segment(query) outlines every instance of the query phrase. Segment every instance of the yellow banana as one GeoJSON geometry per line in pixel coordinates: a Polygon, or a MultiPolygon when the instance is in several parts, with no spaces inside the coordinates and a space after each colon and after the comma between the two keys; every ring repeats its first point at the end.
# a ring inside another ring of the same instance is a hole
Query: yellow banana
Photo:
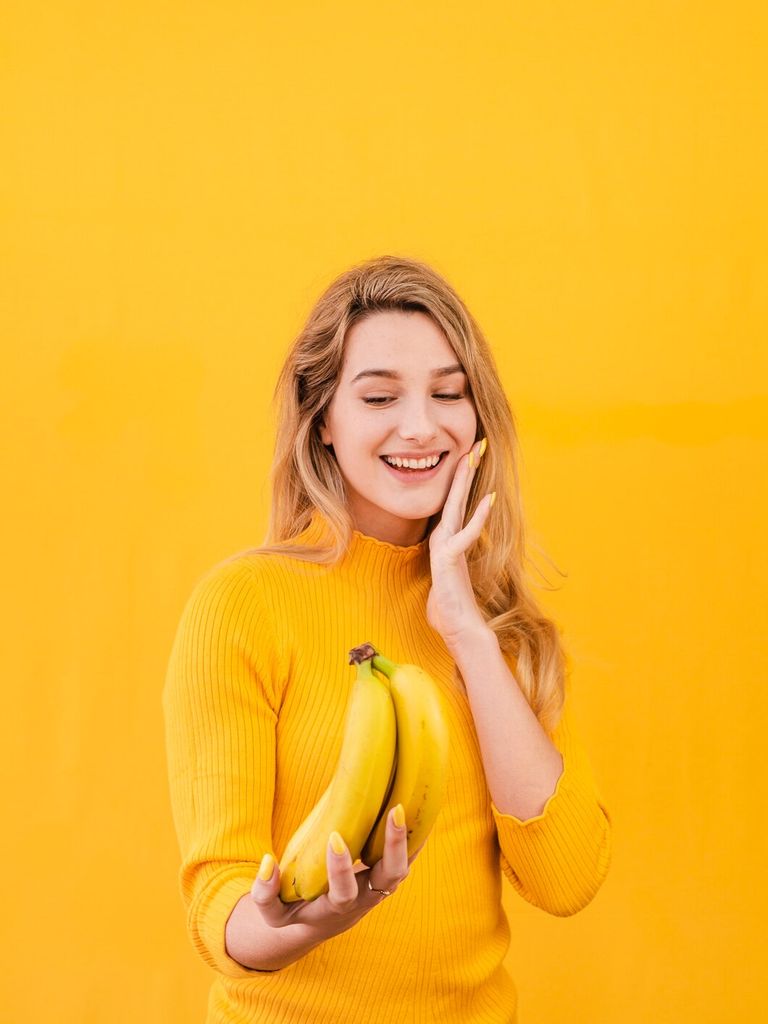
{"type": "MultiPolygon", "coordinates": [[[[279,865],[280,875],[280,886],[279,897],[285,903],[294,902],[301,899],[295,887],[295,870],[298,853],[306,843],[315,824],[324,810],[330,795],[333,783],[333,779],[312,810],[298,827],[291,837],[284,851],[279,865]]],[[[396,757],[393,757],[384,799],[387,800],[395,777],[396,757]]]]}
{"type": "Polygon", "coordinates": [[[395,779],[382,810],[360,854],[364,863],[370,867],[383,857],[387,815],[399,802],[403,805],[407,830],[407,850],[409,858],[423,845],[436,820],[444,798],[449,756],[449,732],[440,692],[435,682],[424,669],[416,665],[394,663],[371,649],[373,668],[387,676],[396,715],[397,737],[397,755],[395,779]]]}
{"type": "Polygon", "coordinates": [[[295,865],[286,892],[290,900],[292,887],[298,899],[312,901],[328,891],[327,848],[331,831],[338,831],[349,849],[353,862],[357,859],[384,802],[391,779],[396,747],[396,724],[394,708],[388,685],[373,674],[370,658],[357,660],[352,651],[350,661],[358,667],[348,702],[340,755],[324,806],[317,811],[295,856],[295,865]]]}
{"type": "Polygon", "coordinates": [[[280,888],[279,895],[281,900],[286,903],[293,902],[301,899],[295,888],[295,870],[297,855],[306,842],[315,823],[323,812],[327,804],[332,788],[333,780],[329,785],[312,810],[298,827],[287,844],[282,856],[279,866],[280,874],[280,888]]]}

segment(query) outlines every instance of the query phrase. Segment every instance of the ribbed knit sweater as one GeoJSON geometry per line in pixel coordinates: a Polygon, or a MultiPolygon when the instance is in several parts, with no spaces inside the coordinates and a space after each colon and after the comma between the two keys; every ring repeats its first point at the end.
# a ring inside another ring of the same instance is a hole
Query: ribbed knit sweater
{"type": "Polygon", "coordinates": [[[337,566],[320,566],[290,557],[290,543],[317,543],[326,537],[326,520],[316,511],[308,528],[286,546],[286,554],[241,553],[210,569],[197,581],[184,608],[172,648],[163,695],[171,804],[181,855],[179,883],[192,945],[214,972],[206,1024],[316,1024],[430,1022],[445,1024],[509,1024],[516,1021],[517,987],[503,964],[511,932],[501,901],[502,872],[522,898],[554,916],[572,915],[593,899],[609,869],[611,838],[610,820],[583,749],[574,733],[569,701],[551,738],[563,756],[564,769],[541,814],[524,821],[498,810],[490,797],[468,699],[452,681],[454,663],[441,638],[425,618],[430,576],[428,541],[401,547],[355,531],[350,546],[337,566]],[[272,852],[279,861],[287,841],[323,793],[334,772],[340,749],[346,706],[356,669],[348,663],[348,650],[368,641],[391,660],[422,665],[441,687],[450,730],[450,761],[445,801],[431,833],[398,889],[347,931],[320,944],[296,962],[272,973],[249,970],[226,953],[225,925],[239,899],[251,890],[263,853],[272,852]]]}

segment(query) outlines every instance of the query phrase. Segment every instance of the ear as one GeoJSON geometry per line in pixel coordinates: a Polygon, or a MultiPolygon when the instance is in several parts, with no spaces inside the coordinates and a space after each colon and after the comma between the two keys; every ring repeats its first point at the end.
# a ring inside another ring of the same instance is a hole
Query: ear
{"type": "Polygon", "coordinates": [[[330,431],[326,424],[326,418],[324,414],[319,425],[319,433],[322,443],[327,447],[332,443],[330,431]]]}

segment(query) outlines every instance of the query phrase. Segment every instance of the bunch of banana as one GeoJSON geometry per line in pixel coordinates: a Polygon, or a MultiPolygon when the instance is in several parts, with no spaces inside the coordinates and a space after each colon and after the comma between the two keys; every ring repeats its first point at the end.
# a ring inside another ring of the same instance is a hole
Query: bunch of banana
{"type": "Polygon", "coordinates": [[[394,663],[379,654],[371,644],[363,644],[350,651],[350,662],[358,668],[347,708],[340,755],[331,783],[288,842],[279,865],[281,877],[280,897],[286,904],[300,899],[311,901],[328,891],[326,852],[331,831],[339,831],[349,850],[354,863],[359,857],[369,867],[382,858],[387,817],[392,808],[401,802],[405,811],[408,858],[421,848],[434,824],[444,797],[449,751],[449,734],[439,691],[433,679],[420,666],[394,663]],[[383,675],[383,682],[371,669],[383,675]]]}

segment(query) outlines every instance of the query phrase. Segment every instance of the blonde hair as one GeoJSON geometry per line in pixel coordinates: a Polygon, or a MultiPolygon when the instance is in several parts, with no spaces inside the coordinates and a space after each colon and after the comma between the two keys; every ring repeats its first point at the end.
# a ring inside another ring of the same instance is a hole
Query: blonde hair
{"type": "MultiPolygon", "coordinates": [[[[330,548],[290,544],[290,557],[332,565],[347,551],[353,524],[346,505],[345,485],[335,457],[322,442],[318,427],[337,387],[343,363],[345,339],[353,324],[380,311],[417,311],[427,314],[442,330],[465,371],[477,418],[477,440],[487,435],[490,444],[478,467],[468,499],[466,518],[470,518],[482,496],[495,489],[498,498],[481,535],[466,554],[467,566],[479,609],[497,637],[501,650],[515,659],[514,676],[543,728],[552,730],[559,719],[565,695],[566,659],[557,627],[538,607],[527,582],[524,520],[519,486],[516,426],[488,342],[455,290],[431,267],[414,259],[384,255],[356,265],[333,280],[316,302],[287,355],[274,390],[272,406],[277,406],[276,442],[271,472],[271,511],[265,544],[248,552],[286,554],[285,544],[308,527],[315,508],[327,518],[333,542],[330,548]]],[[[427,537],[440,518],[440,511],[429,519],[427,537]]],[[[465,689],[457,668],[454,682],[465,689]]]]}

